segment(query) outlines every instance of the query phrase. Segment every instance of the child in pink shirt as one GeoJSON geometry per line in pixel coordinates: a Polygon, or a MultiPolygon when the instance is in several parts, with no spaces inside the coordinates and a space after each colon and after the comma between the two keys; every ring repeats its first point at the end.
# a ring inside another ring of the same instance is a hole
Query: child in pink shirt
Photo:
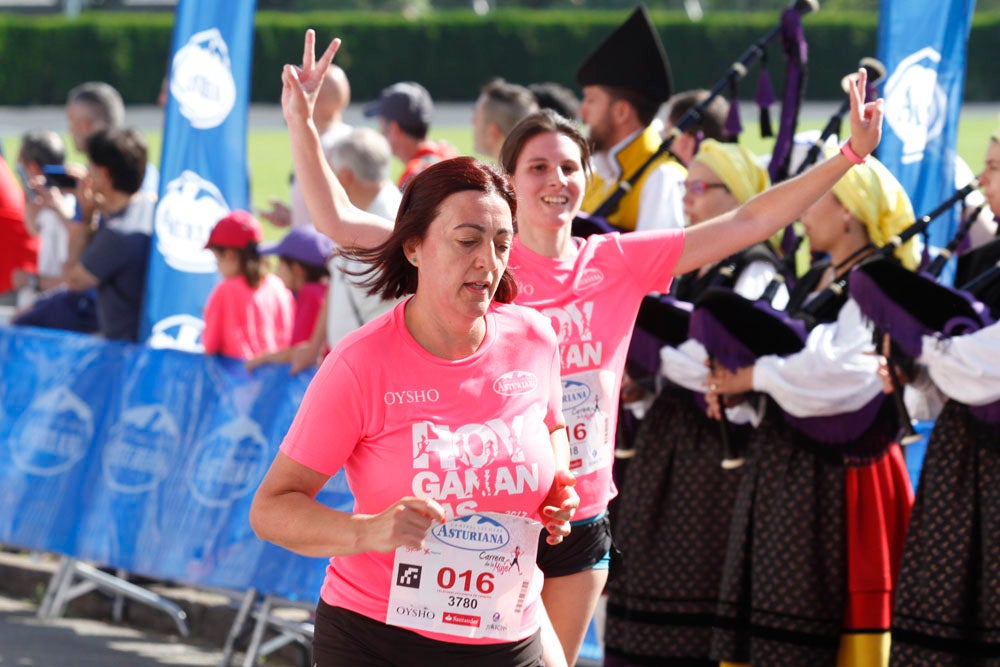
{"type": "Polygon", "coordinates": [[[288,346],[291,340],[294,306],[292,294],[277,277],[264,272],[256,245],[262,240],[262,230],[258,221],[248,212],[237,210],[220,220],[212,230],[206,247],[214,252],[223,280],[210,294],[204,310],[205,327],[201,335],[205,353],[247,359],[288,346]]]}
{"type": "Polygon", "coordinates": [[[293,228],[280,242],[262,245],[259,251],[262,256],[278,255],[277,275],[295,296],[295,313],[290,346],[249,359],[246,365],[251,370],[265,363],[287,363],[291,361],[293,349],[296,345],[309,341],[326,299],[329,272],[326,266],[327,259],[334,251],[333,241],[310,226],[293,228]]]}

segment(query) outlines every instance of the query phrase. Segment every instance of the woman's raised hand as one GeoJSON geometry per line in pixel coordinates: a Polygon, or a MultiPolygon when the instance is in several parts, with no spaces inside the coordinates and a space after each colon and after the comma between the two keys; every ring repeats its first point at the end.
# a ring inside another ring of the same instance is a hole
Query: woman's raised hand
{"type": "Polygon", "coordinates": [[[286,123],[307,122],[311,119],[313,108],[326,72],[341,43],[340,38],[335,38],[326,49],[319,61],[315,60],[315,31],[309,28],[305,33],[302,66],[285,65],[282,74],[283,87],[281,100],[283,113],[286,123]]]}
{"type": "Polygon", "coordinates": [[[867,81],[867,71],[861,67],[849,90],[851,135],[849,140],[851,148],[858,156],[864,157],[870,154],[879,144],[881,137],[883,117],[884,113],[883,102],[881,98],[871,101],[866,101],[867,81]]]}

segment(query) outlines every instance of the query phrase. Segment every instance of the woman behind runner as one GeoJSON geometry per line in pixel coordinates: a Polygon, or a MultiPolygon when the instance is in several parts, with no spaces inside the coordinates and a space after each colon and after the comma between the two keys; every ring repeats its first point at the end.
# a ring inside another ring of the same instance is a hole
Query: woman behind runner
{"type": "MultiPolygon", "coordinates": [[[[743,468],[723,469],[720,464],[724,457],[720,425],[705,414],[703,395],[708,374],[706,348],[690,338],[679,345],[662,347],[660,372],[667,380],[647,411],[637,431],[634,455],[625,472],[615,525],[616,545],[622,552],[621,565],[610,582],[605,631],[605,665],[617,667],[654,663],[665,666],[707,664],[721,571],[736,492],[743,468]],[[663,548],[683,543],[686,548],[663,548]]],[[[692,226],[735,208],[771,185],[766,171],[745,147],[706,139],[689,164],[684,199],[685,215],[692,226]]],[[[776,272],[778,260],[766,245],[761,242],[720,261],[679,277],[671,287],[671,296],[693,304],[711,288],[729,287],[748,299],[758,299],[776,272]]],[[[727,435],[734,443],[745,442],[752,427],[735,418],[727,435]]]]}
{"type": "Polygon", "coordinates": [[[259,536],[301,554],[331,558],[317,611],[314,651],[315,666],[433,665],[534,666],[541,664],[542,576],[533,563],[538,526],[525,518],[545,521],[553,543],[563,539],[577,501],[567,463],[556,340],[547,321],[534,311],[510,304],[518,290],[506,266],[514,233],[515,198],[505,176],[469,157],[437,163],[414,178],[404,197],[393,234],[378,247],[357,254],[372,265],[367,285],[386,298],[414,295],[342,340],[318,371],[286,437],[252,504],[251,521],[259,536]],[[314,500],[324,483],[343,466],[356,503],[353,514],[331,510],[314,500]],[[445,519],[457,519],[439,533],[444,539],[433,541],[427,531],[445,519]],[[513,581],[508,598],[500,581],[513,581]]]}
{"type": "MultiPolygon", "coordinates": [[[[819,322],[809,333],[804,350],[787,356],[763,355],[754,364],[733,370],[716,366],[710,378],[708,399],[713,413],[718,414],[718,397],[768,396],[759,427],[750,438],[748,462],[737,494],[721,583],[719,615],[713,635],[712,655],[725,664],[885,667],[888,660],[893,593],[912,494],[900,448],[894,441],[900,423],[875,374],[878,362],[872,354],[872,333],[855,302],[841,289],[840,296],[826,301],[829,307],[805,306],[819,322]]],[[[815,286],[820,292],[912,224],[915,216],[905,192],[893,175],[873,157],[855,167],[801,216],[813,250],[829,253],[831,264],[815,286]]],[[[898,260],[911,270],[917,266],[918,254],[912,241],[895,250],[898,260]]]]}
{"type": "MultiPolygon", "coordinates": [[[[573,125],[556,115],[540,112],[528,117],[509,135],[500,161],[509,174],[518,198],[518,233],[511,251],[510,267],[522,288],[516,302],[535,308],[550,318],[557,331],[564,378],[564,410],[575,454],[574,467],[581,502],[573,544],[539,553],[539,563],[547,577],[542,597],[570,664],[574,663],[607,575],[606,564],[611,541],[606,518],[607,503],[615,494],[611,471],[618,393],[631,331],[642,296],[652,291],[666,292],[672,278],[732,254],[777,232],[833,185],[851,167],[851,160],[841,154],[747,202],[739,208],[688,230],[669,230],[593,236],[582,242],[571,235],[572,219],[580,212],[589,158],[587,143],[573,125]]],[[[315,34],[306,32],[302,67],[284,67],[282,103],[291,141],[293,160],[314,224],[342,247],[377,247],[392,231],[392,223],[354,208],[326,163],[310,113],[319,84],[341,41],[334,40],[317,63],[314,57],[315,34]]],[[[882,103],[864,103],[865,73],[851,93],[851,151],[865,156],[876,147],[881,135],[882,103]]]]}

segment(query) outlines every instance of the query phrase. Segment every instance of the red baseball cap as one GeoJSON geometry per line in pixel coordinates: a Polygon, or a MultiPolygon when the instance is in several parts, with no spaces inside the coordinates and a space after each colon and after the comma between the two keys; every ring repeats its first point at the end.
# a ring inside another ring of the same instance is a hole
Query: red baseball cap
{"type": "Polygon", "coordinates": [[[220,247],[243,248],[252,243],[259,243],[263,238],[262,227],[256,218],[248,212],[243,210],[234,210],[216,223],[210,234],[209,238],[206,244],[206,249],[213,247],[220,247]]]}

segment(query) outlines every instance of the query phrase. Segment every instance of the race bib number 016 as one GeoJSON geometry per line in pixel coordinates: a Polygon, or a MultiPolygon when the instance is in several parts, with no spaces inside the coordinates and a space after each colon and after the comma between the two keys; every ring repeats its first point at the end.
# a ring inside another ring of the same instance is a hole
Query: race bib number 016
{"type": "Polygon", "coordinates": [[[612,466],[614,441],[611,429],[611,398],[614,394],[615,375],[607,370],[593,370],[564,376],[562,383],[563,389],[562,411],[567,424],[570,447],[570,470],[576,477],[612,466]]]}
{"type": "Polygon", "coordinates": [[[538,537],[541,525],[529,519],[496,513],[480,513],[454,519],[433,527],[425,537],[425,549],[397,548],[395,555],[386,624],[470,638],[492,638],[515,642],[521,629],[524,609],[534,573],[538,537]]]}

